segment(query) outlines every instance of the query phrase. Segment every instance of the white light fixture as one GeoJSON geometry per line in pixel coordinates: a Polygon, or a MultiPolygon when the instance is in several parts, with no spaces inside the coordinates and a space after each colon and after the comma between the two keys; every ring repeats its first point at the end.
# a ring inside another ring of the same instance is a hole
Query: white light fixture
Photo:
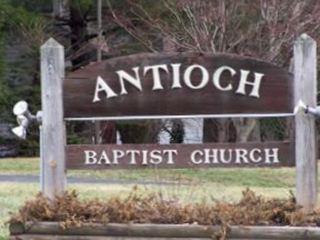
{"type": "Polygon", "coordinates": [[[18,137],[22,139],[26,139],[26,128],[25,128],[22,126],[16,126],[18,127],[14,127],[12,130],[13,133],[18,137]]]}
{"type": "Polygon", "coordinates": [[[316,117],[320,117],[320,106],[314,107],[315,108],[307,106],[306,111],[304,112],[309,113],[313,115],[316,117]]]}
{"type": "Polygon", "coordinates": [[[26,139],[27,127],[28,129],[29,124],[34,122],[41,123],[42,119],[42,113],[41,111],[37,112],[37,115],[35,116],[30,113],[28,109],[28,103],[25,101],[20,101],[14,105],[13,110],[13,114],[17,116],[17,123],[20,125],[12,129],[12,131],[15,135],[19,137],[19,138],[26,139]]]}
{"type": "Polygon", "coordinates": [[[28,113],[28,105],[26,101],[20,101],[14,105],[13,110],[14,115],[18,116],[19,115],[24,115],[27,111],[28,113]]]}
{"type": "Polygon", "coordinates": [[[320,106],[313,107],[307,106],[304,102],[303,103],[300,99],[294,110],[294,114],[299,114],[297,113],[304,111],[307,115],[308,113],[314,115],[316,117],[320,117],[320,106]]]}

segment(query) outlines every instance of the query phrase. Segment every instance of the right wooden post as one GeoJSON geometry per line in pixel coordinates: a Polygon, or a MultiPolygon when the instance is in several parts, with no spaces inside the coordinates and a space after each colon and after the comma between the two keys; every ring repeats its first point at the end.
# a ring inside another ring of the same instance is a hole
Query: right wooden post
{"type": "MultiPolygon", "coordinates": [[[[296,191],[297,203],[302,206],[305,212],[310,212],[315,208],[317,201],[317,146],[316,135],[315,118],[313,115],[300,112],[295,117],[295,137],[296,171],[296,191]]],[[[297,104],[300,99],[302,101],[307,105],[311,107],[316,107],[317,103],[317,65],[316,42],[311,37],[306,34],[302,34],[296,41],[294,45],[294,85],[295,103],[297,104]]]]}

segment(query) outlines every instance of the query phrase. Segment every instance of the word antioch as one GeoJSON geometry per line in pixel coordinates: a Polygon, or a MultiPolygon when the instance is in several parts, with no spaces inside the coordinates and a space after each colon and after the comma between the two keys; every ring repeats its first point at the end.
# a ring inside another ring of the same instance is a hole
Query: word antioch
{"type": "MultiPolygon", "coordinates": [[[[152,77],[152,90],[163,90],[164,88],[162,84],[160,71],[163,71],[167,74],[171,74],[172,78],[171,89],[175,89],[182,88],[182,81],[187,88],[199,90],[205,87],[211,82],[218,90],[225,91],[233,91],[237,94],[246,95],[250,97],[258,98],[260,97],[259,92],[261,81],[264,75],[265,74],[254,72],[254,81],[248,81],[250,71],[244,69],[240,69],[240,78],[237,82],[237,86],[235,86],[230,82],[226,84],[221,83],[221,74],[228,74],[231,78],[238,73],[235,69],[229,66],[222,66],[218,68],[211,74],[204,66],[196,64],[186,67],[183,73],[181,73],[181,63],[175,63],[173,64],[165,64],[146,66],[143,69],[143,77],[151,71],[152,77]],[[197,72],[200,79],[193,81],[192,76],[194,72],[197,72]],[[251,91],[246,91],[247,84],[251,87],[251,91]]],[[[130,74],[123,70],[115,71],[120,85],[120,93],[116,93],[108,84],[109,79],[106,80],[99,76],[97,77],[94,96],[92,102],[101,102],[100,93],[104,93],[107,99],[116,97],[127,94],[126,84],[129,84],[134,87],[139,91],[143,92],[143,87],[140,74],[141,70],[140,67],[133,67],[131,71],[135,74],[130,74]]]]}
{"type": "Polygon", "coordinates": [[[115,148],[115,149],[95,151],[96,150],[86,150],[83,152],[84,156],[84,164],[87,165],[158,165],[180,165],[182,160],[186,164],[190,165],[215,164],[263,164],[270,165],[279,163],[279,148],[255,148],[251,149],[237,148],[230,149],[226,148],[209,148],[197,149],[189,151],[180,149],[170,149],[136,150],[138,149],[130,150],[131,149],[124,150],[115,148]]]}

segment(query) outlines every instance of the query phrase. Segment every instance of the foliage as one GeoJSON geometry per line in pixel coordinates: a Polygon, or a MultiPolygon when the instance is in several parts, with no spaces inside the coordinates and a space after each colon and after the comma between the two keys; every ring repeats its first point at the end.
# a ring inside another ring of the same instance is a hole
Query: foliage
{"type": "MultiPolygon", "coordinates": [[[[292,54],[292,48],[295,38],[303,33],[307,33],[320,43],[320,34],[318,20],[320,16],[320,2],[316,0],[308,0],[304,1],[298,0],[255,0],[251,1],[245,0],[234,1],[230,0],[214,0],[210,1],[192,0],[161,0],[150,6],[150,1],[142,0],[136,1],[126,0],[127,7],[125,12],[121,7],[108,0],[110,11],[113,17],[113,21],[127,31],[129,35],[136,39],[145,50],[155,52],[166,50],[164,46],[171,46],[170,51],[220,52],[251,56],[288,68],[292,54]]],[[[235,135],[235,141],[247,141],[251,138],[259,141],[264,135],[260,136],[259,122],[254,119],[231,119],[213,120],[211,125],[208,119],[204,121],[207,128],[216,128],[216,136],[204,140],[211,141],[228,142],[235,135]]],[[[277,133],[282,123],[276,121],[270,122],[263,121],[262,125],[268,123],[269,131],[273,131],[281,137],[284,133],[277,133]]]]}
{"type": "MultiPolygon", "coordinates": [[[[3,113],[5,110],[4,106],[7,106],[8,102],[8,89],[7,85],[4,80],[5,68],[4,49],[4,34],[5,36],[3,29],[5,25],[5,20],[3,12],[0,7],[0,10],[0,55],[0,100],[0,113],[3,113]]],[[[1,114],[0,116],[1,118],[1,114]]]]}
{"type": "MultiPolygon", "coordinates": [[[[32,9],[30,11],[23,7],[27,4],[25,1],[19,1],[20,5],[17,1],[3,0],[0,6],[0,20],[3,24],[0,23],[0,48],[2,59],[0,57],[0,88],[1,92],[0,97],[0,117],[3,122],[8,122],[15,123],[15,118],[12,113],[12,106],[18,101],[24,99],[30,104],[31,111],[40,109],[40,96],[39,55],[39,48],[46,38],[45,32],[48,25],[47,21],[32,9]],[[10,59],[4,49],[4,45],[19,47],[19,57],[15,59],[10,59]]],[[[15,145],[18,145],[19,153],[25,155],[34,155],[38,153],[38,132],[34,128],[30,130],[32,136],[26,141],[16,141],[15,145]]]]}
{"type": "Polygon", "coordinates": [[[29,12],[46,12],[51,13],[52,7],[52,0],[11,0],[6,0],[9,1],[11,5],[15,8],[19,8],[20,7],[28,11],[29,12]]]}
{"type": "Polygon", "coordinates": [[[70,1],[71,7],[79,8],[81,12],[84,12],[89,11],[93,8],[94,2],[90,0],[72,0],[74,1],[70,1]]]}
{"type": "MultiPolygon", "coordinates": [[[[175,51],[225,52],[256,57],[275,63],[281,66],[288,67],[292,53],[293,40],[302,32],[306,32],[319,42],[320,34],[318,21],[320,14],[320,2],[316,0],[254,0],[250,1],[214,0],[210,1],[194,0],[161,0],[157,1],[141,0],[103,0],[104,34],[110,53],[105,53],[105,57],[144,51],[151,51],[156,52],[163,51],[165,45],[173,46],[175,51]]],[[[52,0],[2,0],[0,7],[0,117],[3,122],[16,122],[11,112],[13,104],[17,101],[23,99],[27,100],[31,105],[33,112],[40,109],[39,46],[47,39],[48,35],[57,35],[67,43],[74,37],[76,41],[67,47],[67,59],[73,62],[77,55],[82,55],[80,66],[93,59],[94,53],[90,39],[95,37],[91,30],[96,26],[90,22],[96,20],[96,2],[89,0],[71,0],[70,16],[73,8],[80,18],[73,22],[69,19],[62,19],[59,23],[51,21],[48,13],[52,11],[52,0]],[[12,63],[7,63],[4,58],[4,44],[10,44],[13,40],[22,43],[25,49],[20,59],[12,63]],[[18,81],[27,77],[31,80],[23,84],[17,85],[4,76],[9,72],[18,81]],[[90,48],[90,54],[80,54],[90,48]],[[66,31],[66,24],[71,30],[66,31]],[[84,45],[79,44],[82,40],[84,45]]],[[[232,120],[220,120],[214,121],[218,133],[216,137],[217,141],[230,141],[230,135],[243,134],[242,138],[238,136],[231,138],[239,141],[248,140],[250,135],[257,127],[254,119],[241,119],[240,121],[232,120]]],[[[128,142],[140,142],[155,141],[159,125],[146,122],[145,126],[132,127],[118,123],[118,128],[128,136],[128,142]]],[[[260,121],[259,138],[264,139],[267,131],[276,133],[271,135],[281,139],[285,138],[285,133],[278,131],[284,129],[281,121],[260,121]]],[[[19,142],[21,154],[33,155],[37,147],[38,137],[38,131],[35,127],[31,132],[31,137],[25,142],[19,142]]],[[[77,136],[76,131],[80,132],[78,127],[72,127],[68,141],[74,143],[78,143],[84,140],[77,136]]],[[[177,138],[172,142],[181,142],[183,131],[170,131],[177,138]]],[[[208,127],[208,120],[204,122],[208,127]]]]}
{"type": "MultiPolygon", "coordinates": [[[[171,199],[179,196],[179,200],[185,203],[191,203],[202,202],[205,198],[210,202],[213,195],[215,199],[225,201],[237,201],[241,198],[244,187],[237,186],[240,179],[249,182],[255,181],[256,177],[249,179],[241,179],[246,178],[244,175],[240,176],[239,169],[233,171],[224,173],[220,175],[222,184],[209,184],[211,183],[192,185],[183,184],[173,185],[149,185],[143,184],[139,186],[140,193],[145,195],[152,192],[162,192],[166,199],[171,199]],[[230,182],[229,177],[238,173],[238,177],[230,182]]],[[[30,200],[36,195],[39,190],[39,183],[18,183],[0,182],[0,239],[8,239],[8,227],[3,224],[9,220],[9,213],[17,213],[20,208],[24,205],[26,200],[30,200]]],[[[133,185],[119,184],[70,184],[68,189],[75,189],[79,193],[78,198],[85,201],[98,198],[104,200],[108,199],[114,196],[125,198],[131,191],[133,185]]],[[[290,170],[293,177],[291,182],[294,183],[293,169],[286,168],[278,172],[272,174],[275,178],[272,184],[269,180],[274,178],[270,176],[256,185],[261,187],[252,187],[253,190],[267,198],[288,198],[288,187],[277,188],[272,186],[278,186],[275,179],[280,176],[285,176],[278,180],[287,179],[286,174],[290,170]],[[271,187],[265,187],[266,185],[271,187]]],[[[105,179],[118,178],[124,179],[130,174],[136,174],[135,179],[140,181],[147,169],[144,170],[128,171],[121,173],[118,171],[101,171],[100,174],[113,174],[112,176],[108,175],[100,176],[105,179]]],[[[78,171],[78,176],[83,177],[87,177],[89,173],[93,175],[95,171],[78,171]]],[[[17,168],[22,159],[11,159],[12,163],[11,165],[17,168]]],[[[171,170],[166,173],[179,177],[179,171],[171,170]]],[[[255,176],[258,176],[262,171],[251,169],[252,171],[256,171],[255,176]]],[[[207,176],[217,175],[215,171],[211,171],[207,176]]],[[[207,171],[200,171],[195,174],[202,174],[207,173],[207,171]]],[[[147,171],[151,174],[156,175],[154,171],[147,171]]],[[[33,170],[37,162],[33,161],[33,170]]],[[[4,168],[0,167],[3,171],[7,171],[5,166],[4,168]]],[[[275,169],[268,169],[275,172],[275,169]]],[[[7,169],[11,168],[9,165],[7,169]]],[[[68,177],[70,173],[68,170],[68,177]]],[[[220,171],[221,169],[215,169],[220,171]]],[[[20,167],[25,169],[23,166],[20,167]]]]}
{"type": "Polygon", "coordinates": [[[29,221],[50,221],[59,222],[64,229],[73,226],[79,227],[85,223],[149,223],[172,224],[189,224],[210,225],[221,225],[226,227],[230,225],[286,225],[299,226],[304,225],[318,226],[320,216],[320,212],[316,211],[311,214],[305,214],[297,204],[293,195],[288,199],[266,199],[261,196],[257,196],[254,192],[248,189],[244,191],[241,199],[235,203],[230,203],[219,201],[214,202],[183,203],[174,198],[166,198],[161,193],[155,194],[143,195],[135,188],[129,196],[123,198],[119,197],[112,197],[105,201],[95,199],[93,200],[81,201],[75,191],[67,193],[60,197],[56,197],[52,202],[39,193],[34,200],[27,201],[24,206],[20,209],[18,214],[12,216],[10,223],[23,223],[29,221]]]}
{"type": "Polygon", "coordinates": [[[162,49],[155,40],[160,36],[165,37],[181,51],[214,52],[223,52],[241,54],[260,58],[281,65],[288,64],[291,54],[290,50],[296,37],[304,32],[309,34],[319,42],[320,37],[318,21],[320,14],[320,2],[315,0],[302,1],[298,0],[290,1],[281,1],[277,0],[271,1],[264,0],[260,1],[256,0],[252,1],[240,0],[241,1],[223,0],[206,1],[196,0],[177,0],[173,1],[163,0],[151,5],[146,1],[126,1],[128,6],[127,11],[120,11],[110,6],[115,22],[124,28],[148,49],[156,52],[162,49]]]}

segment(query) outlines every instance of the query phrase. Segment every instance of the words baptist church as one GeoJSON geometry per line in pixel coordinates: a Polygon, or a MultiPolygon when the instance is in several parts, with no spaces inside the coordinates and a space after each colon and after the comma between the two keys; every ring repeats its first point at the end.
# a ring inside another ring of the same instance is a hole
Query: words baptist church
{"type": "MultiPolygon", "coordinates": [[[[90,150],[84,150],[84,165],[119,165],[121,161],[126,161],[126,164],[133,165],[151,166],[162,165],[175,165],[179,154],[179,149],[169,148],[168,146],[164,149],[154,149],[150,150],[144,149],[128,149],[124,150],[119,148],[115,148],[111,151],[105,150],[100,151],[90,150]]],[[[208,165],[213,164],[248,164],[253,163],[257,164],[262,163],[267,165],[278,164],[279,162],[279,148],[259,148],[247,149],[238,147],[234,149],[228,148],[201,148],[193,150],[189,152],[187,158],[189,162],[188,165],[199,165],[203,164],[208,165]]]]}

